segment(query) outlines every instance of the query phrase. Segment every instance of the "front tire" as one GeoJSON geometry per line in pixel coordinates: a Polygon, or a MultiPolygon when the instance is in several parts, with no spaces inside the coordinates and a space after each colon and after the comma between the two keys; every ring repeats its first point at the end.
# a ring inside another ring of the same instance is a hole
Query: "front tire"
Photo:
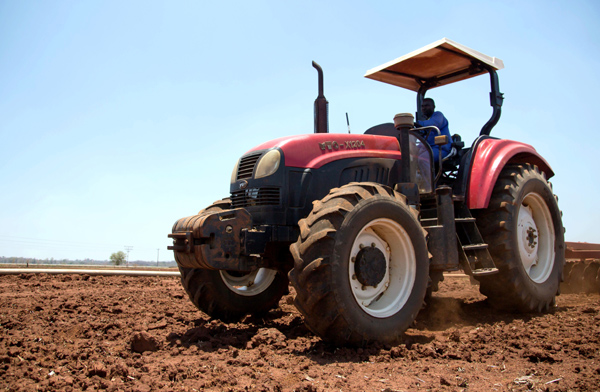
{"type": "MultiPolygon", "coordinates": [[[[246,273],[234,271],[200,269],[179,267],[182,285],[193,303],[197,308],[211,317],[230,322],[237,321],[248,314],[259,315],[267,312],[271,309],[277,307],[282,296],[288,292],[288,280],[286,274],[273,269],[262,268],[246,273]]],[[[216,202],[198,213],[199,215],[231,209],[231,200],[227,198],[216,202]]]]}
{"type": "Polygon", "coordinates": [[[180,267],[182,284],[192,302],[201,311],[214,318],[229,322],[238,321],[247,314],[260,315],[278,306],[279,301],[288,289],[288,279],[282,272],[270,269],[262,268],[246,274],[232,271],[183,268],[180,267]]]}
{"type": "Polygon", "coordinates": [[[333,190],[323,199],[314,203],[313,211],[307,218],[300,221],[301,234],[297,242],[291,245],[290,249],[295,260],[294,268],[289,275],[297,294],[295,304],[304,317],[307,325],[312,331],[326,340],[338,344],[362,345],[372,341],[393,344],[398,343],[403,333],[413,322],[422,306],[427,288],[429,261],[424,232],[417,218],[418,213],[408,205],[404,196],[386,187],[373,183],[352,183],[333,190]]]}
{"type": "Polygon", "coordinates": [[[493,305],[504,309],[528,312],[535,311],[546,311],[553,305],[559,288],[564,262],[564,230],[556,198],[553,194],[550,184],[535,165],[514,165],[503,169],[494,188],[488,208],[477,215],[477,221],[484,239],[488,244],[493,259],[500,272],[494,275],[479,278],[481,291],[493,305]]]}

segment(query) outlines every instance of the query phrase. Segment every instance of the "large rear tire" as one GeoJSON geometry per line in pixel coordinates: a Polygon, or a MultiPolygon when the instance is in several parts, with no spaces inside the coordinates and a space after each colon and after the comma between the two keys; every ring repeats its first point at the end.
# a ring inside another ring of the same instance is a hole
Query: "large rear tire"
{"type": "MultiPolygon", "coordinates": [[[[187,268],[179,267],[182,285],[193,303],[198,309],[212,317],[226,321],[236,321],[249,314],[258,315],[265,313],[278,306],[278,302],[284,294],[288,292],[288,280],[285,274],[274,269],[261,268],[248,273],[243,273],[235,271],[228,271],[187,268]]],[[[227,198],[216,202],[198,213],[198,215],[231,209],[231,200],[227,198]]]]}
{"type": "Polygon", "coordinates": [[[423,231],[417,217],[417,211],[409,207],[404,196],[387,187],[372,183],[352,183],[333,190],[323,200],[315,202],[312,213],[299,223],[301,231],[299,239],[290,248],[295,261],[294,268],[288,275],[296,291],[295,305],[304,316],[306,325],[320,337],[335,344],[362,345],[372,341],[393,344],[398,343],[403,333],[412,324],[423,304],[428,281],[429,258],[423,231]]]}
{"type": "Polygon", "coordinates": [[[557,201],[545,176],[535,165],[515,165],[504,167],[494,188],[488,208],[477,214],[477,221],[484,239],[489,245],[490,252],[499,270],[498,274],[479,278],[480,282],[480,290],[495,307],[526,312],[537,311],[546,311],[553,305],[559,288],[564,262],[564,230],[557,201]]]}

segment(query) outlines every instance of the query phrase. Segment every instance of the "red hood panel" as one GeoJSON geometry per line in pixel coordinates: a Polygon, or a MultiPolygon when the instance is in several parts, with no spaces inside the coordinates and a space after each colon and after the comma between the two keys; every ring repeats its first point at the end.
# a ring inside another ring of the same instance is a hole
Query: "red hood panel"
{"type": "Polygon", "coordinates": [[[285,165],[289,167],[295,167],[316,169],[330,162],[346,158],[373,157],[381,158],[400,159],[401,156],[397,139],[393,137],[373,135],[320,133],[292,136],[275,139],[262,144],[248,151],[248,152],[278,147],[282,150],[285,158],[285,165]]]}

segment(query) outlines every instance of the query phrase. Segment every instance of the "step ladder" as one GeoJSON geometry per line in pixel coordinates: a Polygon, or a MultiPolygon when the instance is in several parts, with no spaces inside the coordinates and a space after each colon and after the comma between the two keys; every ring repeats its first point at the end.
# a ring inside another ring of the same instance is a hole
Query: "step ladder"
{"type": "Polygon", "coordinates": [[[471,214],[468,208],[464,204],[460,203],[455,206],[455,221],[457,236],[459,243],[459,259],[466,273],[475,277],[491,275],[499,272],[494,263],[488,248],[488,244],[484,242],[483,238],[476,224],[476,220],[471,214]]]}

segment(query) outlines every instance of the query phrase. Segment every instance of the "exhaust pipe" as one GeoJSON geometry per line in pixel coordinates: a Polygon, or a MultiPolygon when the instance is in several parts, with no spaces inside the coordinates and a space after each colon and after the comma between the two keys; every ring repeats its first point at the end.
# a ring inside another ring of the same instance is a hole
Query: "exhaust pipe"
{"type": "Polygon", "coordinates": [[[314,132],[317,133],[328,133],[328,103],[324,95],[323,90],[323,73],[322,69],[316,62],[312,61],[312,66],[317,70],[318,74],[318,90],[319,88],[318,96],[314,104],[314,125],[315,123],[314,132]]]}

